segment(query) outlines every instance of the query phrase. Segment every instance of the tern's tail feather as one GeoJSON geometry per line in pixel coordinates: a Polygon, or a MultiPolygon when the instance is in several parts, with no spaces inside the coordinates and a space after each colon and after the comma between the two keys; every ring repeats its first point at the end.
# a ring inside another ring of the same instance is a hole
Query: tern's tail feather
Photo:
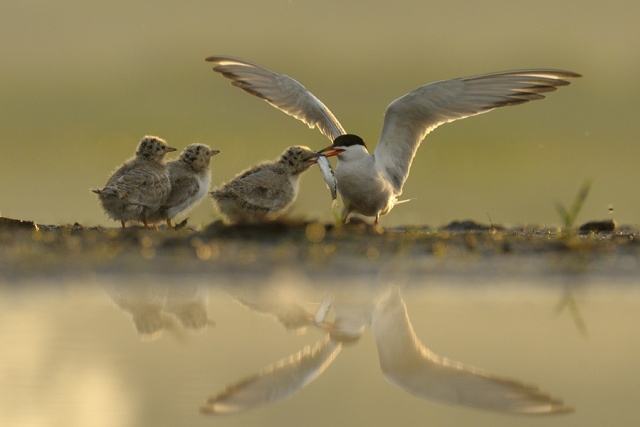
{"type": "Polygon", "coordinates": [[[401,204],[415,200],[417,198],[409,198],[411,199],[396,200],[395,202],[396,206],[397,204],[401,204]]]}

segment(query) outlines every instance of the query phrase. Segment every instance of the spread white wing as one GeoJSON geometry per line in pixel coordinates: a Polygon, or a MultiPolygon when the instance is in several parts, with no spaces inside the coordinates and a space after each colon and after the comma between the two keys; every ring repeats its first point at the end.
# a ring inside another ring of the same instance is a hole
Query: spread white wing
{"type": "Polygon", "coordinates": [[[301,84],[289,76],[275,72],[261,66],[242,59],[226,56],[211,56],[205,60],[215,64],[213,70],[232,80],[232,84],[251,94],[261,98],[280,110],[304,122],[311,128],[317,127],[326,136],[332,141],[339,136],[346,133],[340,123],[327,107],[301,84]]]}
{"type": "Polygon", "coordinates": [[[577,73],[559,70],[535,69],[527,69],[492,73],[431,83],[418,88],[395,100],[388,106],[380,139],[374,153],[378,170],[385,171],[397,194],[401,193],[402,187],[407,178],[413,158],[421,142],[430,131],[443,124],[487,112],[500,107],[522,104],[531,101],[546,98],[542,93],[550,92],[570,83],[565,78],[580,77],[577,73]]]}
{"type": "Polygon", "coordinates": [[[381,369],[388,380],[411,394],[425,399],[452,404],[463,405],[501,412],[528,414],[549,414],[570,412],[574,410],[564,405],[561,400],[552,397],[542,392],[535,386],[524,384],[517,380],[493,375],[472,367],[438,356],[425,347],[415,334],[409,319],[405,303],[396,287],[381,300],[374,310],[372,317],[372,330],[376,341],[381,369]]]}

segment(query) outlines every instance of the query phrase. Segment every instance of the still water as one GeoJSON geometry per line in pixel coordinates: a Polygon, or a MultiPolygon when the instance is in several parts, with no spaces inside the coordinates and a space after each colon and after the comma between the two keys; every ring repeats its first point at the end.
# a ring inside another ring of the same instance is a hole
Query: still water
{"type": "Polygon", "coordinates": [[[397,286],[389,283],[311,283],[284,278],[270,283],[214,283],[147,280],[24,285],[0,288],[0,419],[3,426],[278,426],[282,425],[449,426],[631,426],[640,424],[639,385],[640,336],[640,293],[633,285],[546,286],[540,283],[463,284],[397,286]],[[510,412],[554,413],[525,415],[510,412]]]}

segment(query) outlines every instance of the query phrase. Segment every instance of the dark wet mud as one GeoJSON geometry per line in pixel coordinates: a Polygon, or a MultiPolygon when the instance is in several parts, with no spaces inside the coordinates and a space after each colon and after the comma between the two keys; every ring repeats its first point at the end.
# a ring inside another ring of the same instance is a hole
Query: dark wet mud
{"type": "Polygon", "coordinates": [[[485,281],[563,281],[575,279],[620,282],[634,281],[640,274],[640,230],[633,227],[619,227],[612,221],[594,221],[572,230],[534,226],[503,227],[458,220],[440,228],[416,227],[381,228],[361,221],[354,221],[346,225],[298,221],[278,222],[256,225],[229,225],[216,221],[199,232],[184,225],[176,230],[146,230],[142,227],[120,228],[85,227],[79,224],[65,225],[41,225],[30,221],[0,218],[0,281],[7,283],[41,280],[62,281],[69,279],[104,277],[134,279],[140,277],[162,280],[200,279],[209,280],[268,280],[281,274],[295,274],[306,280],[323,279],[337,282],[352,280],[380,280],[400,282],[485,281]]]}

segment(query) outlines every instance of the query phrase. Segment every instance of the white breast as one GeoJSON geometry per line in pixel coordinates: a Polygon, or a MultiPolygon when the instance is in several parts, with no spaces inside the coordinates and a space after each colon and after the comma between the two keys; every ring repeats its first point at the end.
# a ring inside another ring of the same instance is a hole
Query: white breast
{"type": "Polygon", "coordinates": [[[298,194],[299,186],[299,176],[289,176],[289,181],[292,187],[293,192],[293,196],[292,201],[296,199],[298,194]]]}
{"type": "Polygon", "coordinates": [[[209,189],[211,179],[211,175],[209,171],[203,175],[196,175],[196,179],[199,184],[199,190],[195,198],[195,201],[199,201],[203,199],[206,195],[209,189]]]}
{"type": "Polygon", "coordinates": [[[374,158],[367,153],[362,153],[358,155],[352,155],[346,159],[339,157],[335,173],[339,191],[343,199],[348,206],[350,211],[367,216],[374,216],[378,213],[387,213],[395,200],[392,187],[382,174],[376,168],[374,158]]]}
{"type": "Polygon", "coordinates": [[[193,196],[185,200],[178,205],[172,207],[167,210],[167,215],[170,219],[181,213],[187,212],[190,209],[196,206],[206,195],[208,191],[210,183],[211,177],[210,172],[202,175],[195,175],[195,178],[198,183],[198,192],[193,196]]]}

